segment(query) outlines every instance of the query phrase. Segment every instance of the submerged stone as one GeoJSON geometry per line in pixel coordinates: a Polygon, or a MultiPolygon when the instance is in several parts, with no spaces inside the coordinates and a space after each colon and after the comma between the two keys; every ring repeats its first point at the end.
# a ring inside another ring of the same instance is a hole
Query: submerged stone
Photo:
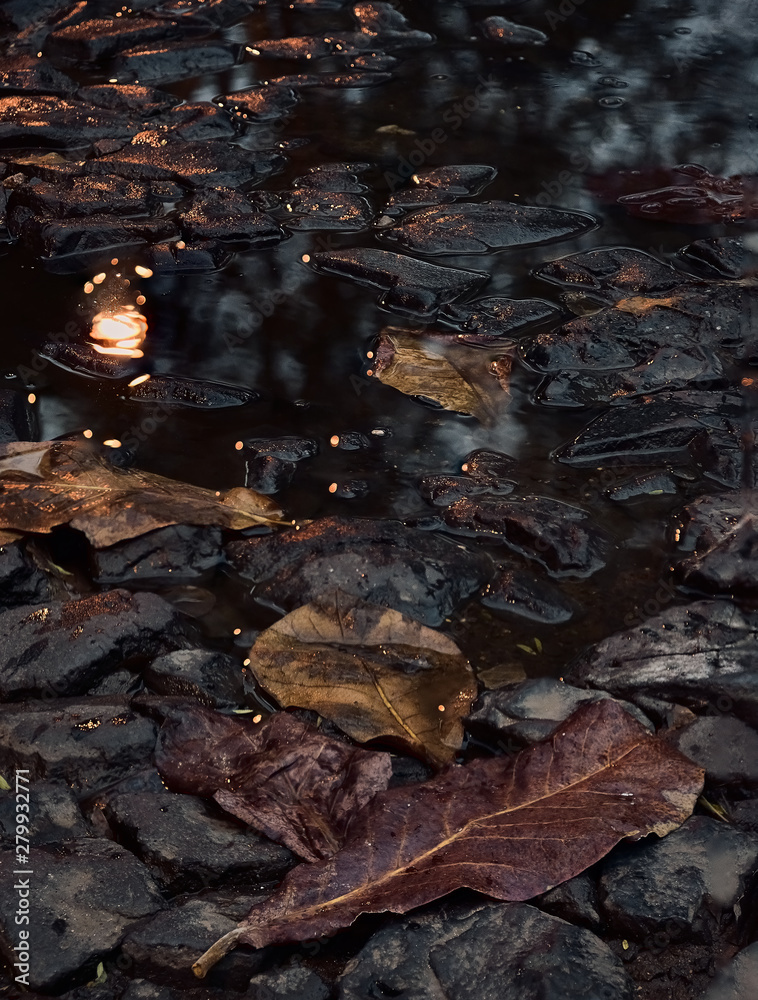
{"type": "Polygon", "coordinates": [[[117,84],[109,83],[80,87],[76,94],[78,100],[101,108],[128,113],[136,118],[149,118],[168,110],[178,103],[177,98],[170,94],[146,86],[135,84],[117,84]]]}
{"type": "Polygon", "coordinates": [[[130,17],[92,18],[52,31],[48,36],[44,45],[45,54],[55,62],[66,66],[102,62],[131,47],[154,42],[165,42],[182,37],[183,31],[178,23],[141,14],[136,14],[130,17]]]}
{"type": "Polygon", "coordinates": [[[142,673],[148,687],[157,694],[174,695],[186,695],[209,707],[224,709],[236,708],[246,704],[240,664],[232,657],[222,653],[207,650],[198,649],[175,651],[156,658],[142,673]]]}
{"type": "Polygon", "coordinates": [[[136,246],[151,242],[157,242],[179,235],[174,222],[167,218],[129,218],[106,215],[91,215],[93,216],[53,219],[35,217],[26,221],[21,228],[20,234],[23,244],[38,256],[48,258],[85,254],[123,246],[136,246]]]}
{"type": "Polygon", "coordinates": [[[283,231],[269,215],[256,210],[245,196],[233,189],[218,187],[194,194],[188,208],[180,213],[179,222],[184,238],[191,241],[212,240],[244,244],[257,249],[277,245],[284,237],[283,231]]]}
{"type": "Polygon", "coordinates": [[[125,113],[102,108],[94,109],[84,102],[57,96],[44,95],[32,96],[22,94],[10,96],[0,96],[0,145],[17,147],[46,146],[65,148],[85,147],[99,139],[129,139],[139,131],[140,126],[125,113]]]}
{"type": "Polygon", "coordinates": [[[196,243],[179,242],[154,244],[142,252],[142,257],[147,265],[157,274],[174,274],[211,272],[223,268],[233,258],[233,251],[219,241],[203,240],[196,243]]]}
{"type": "Polygon", "coordinates": [[[591,293],[593,297],[609,302],[634,294],[664,292],[686,283],[688,277],[672,267],[643,252],[622,247],[618,248],[603,248],[574,254],[540,266],[534,273],[536,277],[561,285],[591,293]]]}
{"type": "Polygon", "coordinates": [[[500,297],[487,297],[469,303],[445,305],[440,311],[440,321],[453,326],[460,330],[459,340],[474,346],[480,343],[486,344],[499,338],[516,335],[533,326],[557,319],[560,314],[559,309],[551,303],[540,299],[511,299],[500,297]]]}
{"type": "Polygon", "coordinates": [[[379,305],[410,316],[433,317],[441,305],[455,300],[478,289],[488,277],[485,273],[443,267],[390,252],[371,248],[359,248],[351,250],[318,253],[310,256],[307,262],[317,271],[351,279],[359,283],[383,289],[379,305]]]}
{"type": "Polygon", "coordinates": [[[591,217],[577,213],[497,201],[478,203],[465,203],[454,206],[435,206],[413,212],[394,225],[380,230],[382,238],[397,244],[405,250],[429,254],[486,253],[492,250],[518,246],[528,246],[567,238],[588,230],[597,224],[591,217]]]}
{"type": "Polygon", "coordinates": [[[25,214],[17,209],[26,209],[38,216],[53,216],[57,218],[68,218],[98,215],[143,215],[155,212],[160,208],[160,203],[146,184],[114,176],[103,175],[99,177],[73,177],[61,180],[56,183],[35,179],[19,185],[13,189],[9,204],[11,224],[18,232],[23,225],[25,214]],[[19,218],[14,226],[14,216],[19,218]]]}
{"type": "Polygon", "coordinates": [[[177,585],[183,582],[193,581],[218,565],[223,560],[221,530],[211,526],[183,525],[179,524],[165,527],[102,549],[92,549],[90,553],[90,566],[93,577],[98,583],[111,586],[147,582],[154,586],[159,583],[177,585]]]}
{"type": "Polygon", "coordinates": [[[236,43],[209,40],[202,42],[179,42],[162,45],[144,45],[122,51],[112,62],[112,72],[119,82],[131,81],[152,84],[173,82],[209,73],[219,73],[230,69],[240,61],[242,46],[236,43]]]}
{"type": "Polygon", "coordinates": [[[741,489],[734,492],[699,497],[686,506],[677,519],[675,534],[678,552],[685,556],[676,566],[675,575],[687,588],[708,593],[751,599],[758,595],[758,492],[754,489],[741,489]]]}
{"type": "Polygon", "coordinates": [[[91,378],[99,379],[120,380],[137,374],[137,368],[133,360],[122,357],[105,355],[96,352],[91,345],[72,343],[44,343],[36,350],[40,357],[65,370],[91,378]]]}
{"type": "Polygon", "coordinates": [[[480,22],[479,26],[484,36],[487,40],[500,45],[518,47],[516,46],[544,45],[548,40],[548,36],[537,29],[516,23],[499,16],[491,16],[480,22]]]}
{"type": "Polygon", "coordinates": [[[258,400],[261,396],[253,390],[221,383],[178,376],[156,374],[148,379],[128,388],[127,396],[130,400],[145,403],[160,403],[172,406],[205,409],[216,409],[246,405],[258,400]]]}
{"type": "Polygon", "coordinates": [[[428,625],[438,626],[463,599],[475,591],[491,573],[489,559],[445,538],[391,521],[331,517],[317,520],[298,531],[283,531],[271,536],[230,543],[227,549],[230,561],[243,578],[256,584],[255,597],[289,611],[338,588],[361,599],[393,608],[428,625]]]}
{"type": "Polygon", "coordinates": [[[0,93],[15,92],[29,94],[56,94],[66,96],[73,94],[77,86],[76,82],[50,64],[48,60],[39,58],[35,55],[23,53],[13,54],[6,53],[3,58],[3,63],[0,69],[0,93]]]}
{"type": "Polygon", "coordinates": [[[523,618],[545,624],[560,624],[572,619],[575,609],[574,604],[564,596],[560,590],[536,576],[527,572],[513,569],[504,569],[486,586],[482,594],[481,601],[485,606],[497,610],[506,611],[523,618]]]}
{"type": "Polygon", "coordinates": [[[353,232],[368,229],[371,223],[373,212],[367,200],[355,194],[335,193],[313,188],[301,187],[293,190],[285,197],[284,208],[289,214],[283,218],[283,223],[288,229],[301,230],[331,230],[353,232]]]}

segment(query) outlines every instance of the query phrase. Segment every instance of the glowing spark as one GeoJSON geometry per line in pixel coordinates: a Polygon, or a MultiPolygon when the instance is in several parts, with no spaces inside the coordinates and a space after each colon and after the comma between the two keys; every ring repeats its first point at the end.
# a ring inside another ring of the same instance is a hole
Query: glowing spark
{"type": "Polygon", "coordinates": [[[129,387],[133,387],[143,383],[150,379],[151,376],[148,374],[144,374],[137,377],[131,381],[128,385],[129,387]]]}
{"type": "Polygon", "coordinates": [[[91,429],[87,429],[83,431],[83,436],[87,439],[91,439],[93,436],[93,432],[91,429]]]}
{"type": "Polygon", "coordinates": [[[337,491],[338,487],[338,483],[331,483],[329,487],[329,492],[333,494],[337,491]]]}
{"type": "Polygon", "coordinates": [[[153,275],[153,271],[149,268],[145,267],[141,265],[136,265],[134,271],[141,277],[148,278],[153,275]]]}
{"type": "Polygon", "coordinates": [[[104,341],[104,345],[97,343],[91,345],[101,354],[139,358],[145,356],[139,348],[145,339],[148,325],[144,316],[132,309],[125,309],[114,313],[100,312],[94,318],[90,336],[95,341],[104,341]]]}
{"type": "Polygon", "coordinates": [[[84,290],[85,294],[91,294],[94,290],[94,284],[91,282],[87,282],[84,286],[84,290]]]}
{"type": "Polygon", "coordinates": [[[92,280],[94,284],[99,285],[105,280],[106,276],[106,272],[102,272],[94,276],[92,280]]]}
{"type": "Polygon", "coordinates": [[[330,439],[330,443],[332,447],[337,447],[339,444],[340,439],[338,435],[333,435],[330,439]]]}
{"type": "Polygon", "coordinates": [[[116,439],[107,439],[102,443],[106,446],[112,448],[120,448],[121,444],[120,440],[116,439]]]}
{"type": "Polygon", "coordinates": [[[242,441],[240,440],[235,443],[235,450],[239,451],[243,449],[244,446],[242,441]]]}
{"type": "Polygon", "coordinates": [[[36,402],[37,398],[35,394],[33,393],[29,393],[31,394],[28,394],[27,400],[29,404],[33,404],[36,402]]]}

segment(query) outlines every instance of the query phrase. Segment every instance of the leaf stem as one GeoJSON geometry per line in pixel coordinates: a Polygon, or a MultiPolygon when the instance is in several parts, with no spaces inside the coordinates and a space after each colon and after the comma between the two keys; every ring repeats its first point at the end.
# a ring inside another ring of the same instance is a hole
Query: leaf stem
{"type": "Polygon", "coordinates": [[[213,966],[236,947],[243,930],[238,927],[221,937],[193,964],[192,969],[196,977],[200,979],[204,978],[213,966]]]}

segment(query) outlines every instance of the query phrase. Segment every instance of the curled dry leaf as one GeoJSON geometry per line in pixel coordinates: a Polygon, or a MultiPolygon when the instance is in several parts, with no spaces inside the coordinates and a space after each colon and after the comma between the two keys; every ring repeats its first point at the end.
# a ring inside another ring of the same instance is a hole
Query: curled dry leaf
{"type": "Polygon", "coordinates": [[[394,610],[367,603],[338,591],[332,596],[296,609],[260,635],[250,652],[250,669],[261,686],[285,707],[312,708],[359,742],[382,738],[438,763],[451,760],[463,741],[462,719],[467,714],[477,693],[476,679],[465,657],[449,638],[394,610]]]}
{"type": "Polygon", "coordinates": [[[263,523],[275,523],[282,513],[273,500],[241,487],[221,493],[138,470],[117,468],[106,461],[90,444],[77,441],[49,441],[37,443],[16,443],[0,446],[0,530],[48,533],[57,526],[68,524],[84,533],[95,548],[103,548],[173,524],[210,525],[239,530],[263,523]]]}
{"type": "Polygon", "coordinates": [[[231,716],[193,706],[163,724],[156,752],[156,764],[168,786],[174,791],[211,797],[225,810],[312,863],[330,857],[343,845],[355,815],[377,792],[385,790],[392,772],[390,755],[361,749],[325,736],[286,713],[276,713],[260,726],[246,716],[231,716]]]}
{"type": "Polygon", "coordinates": [[[382,331],[376,350],[374,373],[380,381],[408,395],[424,397],[437,403],[445,409],[474,416],[487,426],[493,423],[499,411],[509,400],[506,372],[507,364],[501,359],[500,370],[489,369],[487,357],[483,352],[474,352],[450,339],[450,343],[424,336],[422,332],[389,327],[382,331]]]}
{"type": "Polygon", "coordinates": [[[239,942],[254,947],[316,938],[350,925],[361,913],[390,911],[402,914],[465,886],[500,900],[523,901],[575,876],[600,859],[622,839],[667,834],[689,817],[703,784],[703,770],[639,724],[615,702],[607,698],[581,707],[549,737],[512,758],[487,758],[452,767],[428,782],[380,793],[356,820],[345,848],[327,861],[294,869],[270,898],[253,909],[234,931],[217,941],[193,967],[199,977],[239,942]]]}

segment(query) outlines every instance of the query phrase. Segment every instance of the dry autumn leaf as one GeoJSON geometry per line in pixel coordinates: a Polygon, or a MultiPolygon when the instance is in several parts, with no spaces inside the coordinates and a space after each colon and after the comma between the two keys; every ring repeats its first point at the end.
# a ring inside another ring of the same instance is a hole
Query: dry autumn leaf
{"type": "Polygon", "coordinates": [[[476,681],[468,662],[455,644],[445,636],[392,609],[371,605],[338,591],[330,598],[296,609],[260,635],[250,652],[250,669],[261,686],[283,706],[313,709],[361,743],[380,737],[438,763],[451,760],[463,739],[462,718],[467,714],[477,693],[476,681]]]}
{"type": "Polygon", "coordinates": [[[269,944],[314,939],[348,926],[363,913],[391,912],[404,913],[464,886],[499,900],[524,901],[575,876],[603,857],[620,839],[669,834],[689,816],[703,785],[703,770],[639,724],[615,702],[607,698],[581,707],[549,737],[512,758],[478,759],[465,766],[453,766],[428,782],[379,793],[355,822],[347,845],[329,861],[296,867],[271,897],[253,909],[235,930],[218,940],[192,967],[201,979],[221,957],[240,943],[259,948],[269,944]]]}
{"type": "Polygon", "coordinates": [[[422,333],[389,326],[380,333],[374,365],[374,374],[382,382],[408,395],[424,397],[438,403],[445,409],[473,416],[486,426],[493,423],[499,411],[509,401],[507,379],[497,376],[488,365],[496,356],[455,343],[454,338],[447,345],[438,338],[424,337],[422,333]]]}
{"type": "Polygon", "coordinates": [[[277,713],[260,725],[245,716],[231,716],[194,706],[163,724],[156,752],[156,764],[168,786],[174,791],[211,797],[227,811],[311,862],[331,857],[344,843],[354,818],[377,792],[385,790],[392,772],[389,754],[366,751],[326,736],[285,713],[277,713]]]}
{"type": "Polygon", "coordinates": [[[87,442],[66,440],[35,443],[16,443],[0,446],[0,529],[46,533],[63,523],[82,531],[96,548],[103,548],[172,524],[213,525],[238,531],[258,524],[276,522],[282,513],[273,500],[242,487],[221,493],[134,469],[120,469],[110,464],[87,442]]]}

